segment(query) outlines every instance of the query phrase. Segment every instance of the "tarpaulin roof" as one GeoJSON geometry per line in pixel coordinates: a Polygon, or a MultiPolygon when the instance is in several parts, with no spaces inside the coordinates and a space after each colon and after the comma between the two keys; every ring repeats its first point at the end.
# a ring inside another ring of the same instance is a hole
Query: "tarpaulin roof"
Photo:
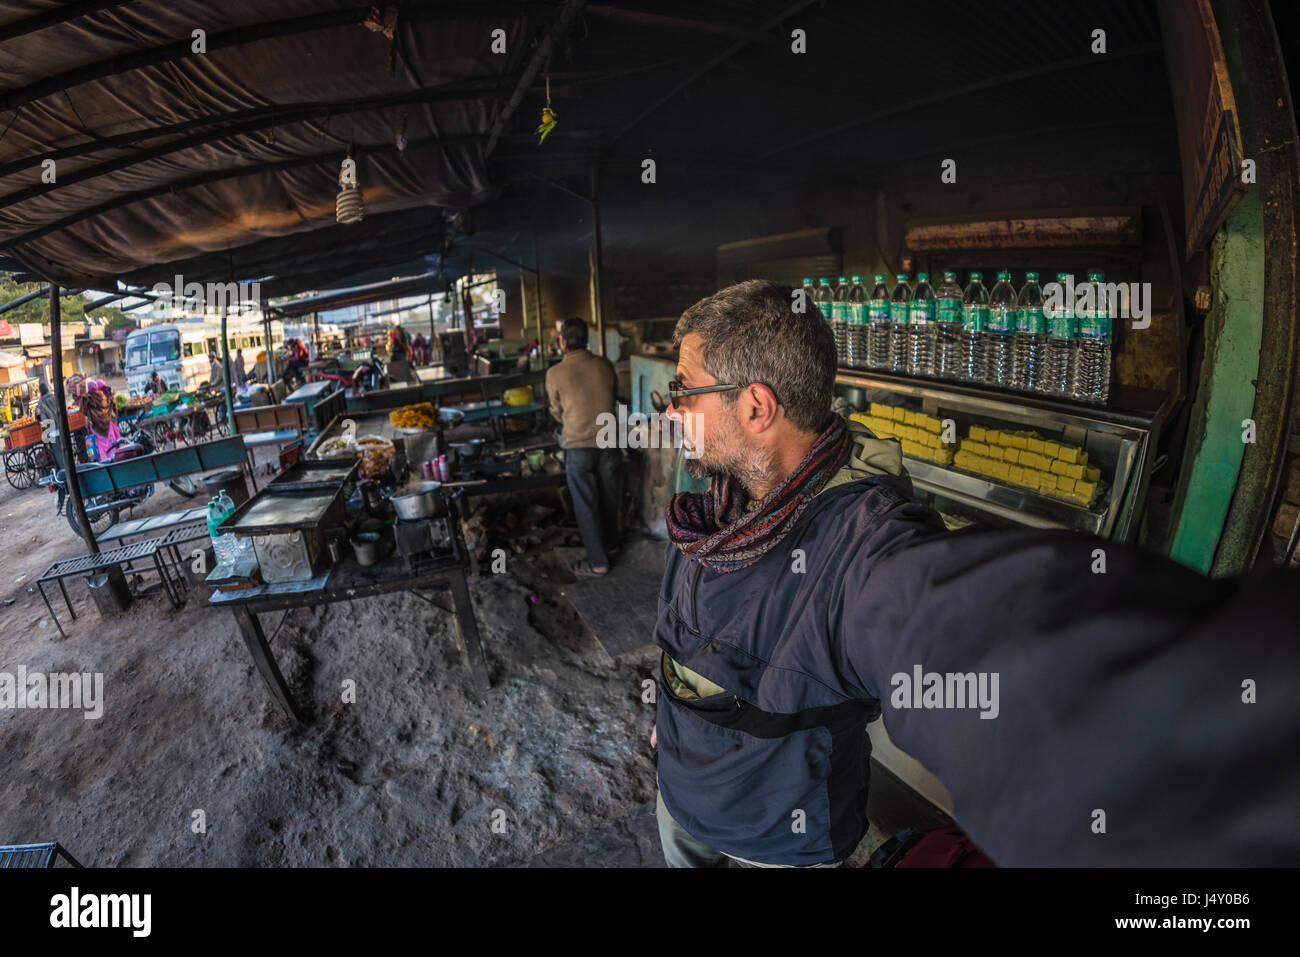
{"type": "Polygon", "coordinates": [[[393,39],[363,24],[372,7],[343,0],[222,0],[120,3],[4,3],[0,16],[0,249],[33,272],[67,286],[103,286],[116,279],[147,286],[182,272],[187,282],[276,276],[268,296],[309,287],[318,279],[438,249],[444,229],[438,206],[467,207],[492,196],[483,154],[494,121],[513,92],[529,51],[529,28],[554,15],[555,6],[516,3],[402,3],[393,39]],[[365,220],[349,226],[334,223],[340,163],[351,151],[365,202],[365,220]],[[492,53],[493,30],[503,30],[507,55],[492,53]],[[195,52],[195,30],[203,30],[206,52],[195,52]]]}

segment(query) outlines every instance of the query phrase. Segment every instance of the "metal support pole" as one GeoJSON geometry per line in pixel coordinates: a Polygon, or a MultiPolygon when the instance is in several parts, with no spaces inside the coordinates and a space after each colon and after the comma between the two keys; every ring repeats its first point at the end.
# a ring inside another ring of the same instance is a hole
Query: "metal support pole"
{"type": "Polygon", "coordinates": [[[221,334],[222,358],[225,372],[224,399],[226,404],[227,422],[231,436],[237,434],[233,412],[233,385],[231,379],[231,365],[229,353],[228,332],[228,306],[223,301],[221,315],[221,334]]]}
{"type": "Polygon", "coordinates": [[[272,339],[271,319],[267,308],[267,304],[264,300],[261,304],[263,318],[266,372],[267,376],[267,386],[271,387],[275,381],[275,372],[274,349],[272,339]]]}
{"type": "Polygon", "coordinates": [[[100,550],[88,521],[77,475],[76,460],[72,447],[71,434],[68,424],[66,398],[64,383],[61,338],[61,313],[58,284],[51,283],[49,287],[51,331],[51,362],[53,383],[56,405],[56,422],[59,428],[59,438],[66,470],[66,480],[69,496],[67,507],[73,508],[83,538],[92,554],[98,554],[100,550]]]}
{"type": "Polygon", "coordinates": [[[539,342],[545,346],[543,323],[544,311],[542,305],[540,282],[540,264],[536,236],[534,232],[533,239],[534,267],[533,271],[535,295],[537,306],[538,336],[539,342]]]}
{"type": "Polygon", "coordinates": [[[598,195],[598,164],[594,159],[590,165],[590,185],[593,222],[593,232],[591,266],[591,289],[593,316],[595,322],[600,355],[604,356],[606,352],[604,315],[602,305],[601,275],[602,269],[600,214],[600,207],[598,195]]]}

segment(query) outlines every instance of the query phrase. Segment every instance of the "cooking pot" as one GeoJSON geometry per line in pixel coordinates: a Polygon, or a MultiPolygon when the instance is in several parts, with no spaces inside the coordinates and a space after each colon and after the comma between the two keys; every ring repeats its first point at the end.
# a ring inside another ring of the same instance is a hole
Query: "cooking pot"
{"type": "Polygon", "coordinates": [[[438,509],[440,502],[440,493],[441,483],[437,481],[422,481],[408,486],[405,493],[393,496],[391,500],[399,520],[410,521],[433,517],[438,509]]]}

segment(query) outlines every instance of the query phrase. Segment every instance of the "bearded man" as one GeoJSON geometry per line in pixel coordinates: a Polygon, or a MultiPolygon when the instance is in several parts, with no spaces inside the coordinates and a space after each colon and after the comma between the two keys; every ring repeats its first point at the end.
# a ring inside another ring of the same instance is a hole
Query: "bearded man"
{"type": "Polygon", "coordinates": [[[1300,712],[1289,705],[1300,682],[1300,651],[1288,606],[1300,576],[1276,568],[1238,581],[1210,580],[1156,555],[1067,531],[970,529],[949,533],[935,511],[914,501],[898,444],[829,412],[837,361],[831,333],[818,310],[788,286],[752,280],[723,290],[687,309],[674,331],[679,356],[668,415],[682,422],[692,473],[712,479],[709,491],[674,495],[668,510],[669,539],[655,638],[661,650],[656,725],[659,830],[666,860],[672,866],[829,866],[844,862],[866,833],[870,746],[865,726],[883,715],[891,739],[940,778],[952,795],[959,824],[998,865],[1153,865],[1300,864],[1300,825],[1293,809],[1300,778],[1293,745],[1300,737],[1300,712]],[[948,676],[947,688],[994,689],[992,708],[902,687],[920,674],[948,676]],[[1266,675],[1273,692],[1245,702],[1242,684],[1266,675]]]}

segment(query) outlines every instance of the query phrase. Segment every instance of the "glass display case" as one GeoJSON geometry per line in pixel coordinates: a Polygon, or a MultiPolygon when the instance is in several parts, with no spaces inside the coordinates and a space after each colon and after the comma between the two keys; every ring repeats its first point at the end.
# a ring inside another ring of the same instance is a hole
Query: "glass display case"
{"type": "Polygon", "coordinates": [[[1046,397],[937,380],[842,369],[836,377],[836,395],[846,400],[854,417],[880,436],[899,440],[903,448],[904,462],[918,496],[940,512],[951,529],[975,522],[993,525],[1070,529],[1125,543],[1135,539],[1161,420],[1168,408],[1165,395],[1144,390],[1117,388],[1108,407],[1087,406],[1046,397]]]}

